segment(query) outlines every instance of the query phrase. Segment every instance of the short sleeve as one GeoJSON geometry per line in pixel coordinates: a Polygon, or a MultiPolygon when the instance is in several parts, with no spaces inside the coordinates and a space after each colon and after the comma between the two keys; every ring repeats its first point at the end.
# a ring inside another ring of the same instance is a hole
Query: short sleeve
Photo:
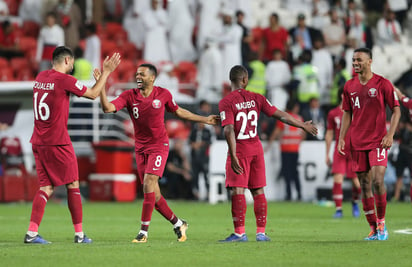
{"type": "Polygon", "coordinates": [[[220,114],[221,122],[222,127],[230,124],[234,125],[234,115],[232,110],[225,99],[223,99],[219,104],[219,110],[220,114]]]}
{"type": "Polygon", "coordinates": [[[166,91],[166,95],[167,93],[165,104],[166,110],[169,112],[174,113],[179,107],[175,101],[171,93],[167,90],[166,91]]]}
{"type": "Polygon", "coordinates": [[[65,88],[65,90],[79,97],[83,96],[87,89],[87,87],[82,83],[72,76],[68,75],[66,75],[62,81],[62,88],[65,88]]]}
{"type": "Polygon", "coordinates": [[[392,110],[395,106],[399,106],[399,102],[396,93],[392,84],[389,80],[385,79],[384,82],[383,90],[384,92],[385,101],[392,110]]]}
{"type": "Polygon", "coordinates": [[[271,104],[271,103],[268,99],[261,95],[259,95],[260,99],[260,101],[262,108],[262,112],[266,114],[266,115],[270,117],[276,112],[277,108],[271,104]]]}
{"type": "Polygon", "coordinates": [[[327,116],[327,130],[334,130],[335,128],[335,123],[333,115],[333,112],[329,112],[327,116]]]}
{"type": "Polygon", "coordinates": [[[346,82],[346,83],[343,90],[342,105],[342,109],[346,111],[351,111],[350,100],[348,93],[348,82],[346,82]]]}
{"type": "Polygon", "coordinates": [[[127,102],[129,91],[129,90],[122,92],[117,98],[110,102],[115,105],[116,111],[118,111],[122,109],[127,106],[127,102]]]}

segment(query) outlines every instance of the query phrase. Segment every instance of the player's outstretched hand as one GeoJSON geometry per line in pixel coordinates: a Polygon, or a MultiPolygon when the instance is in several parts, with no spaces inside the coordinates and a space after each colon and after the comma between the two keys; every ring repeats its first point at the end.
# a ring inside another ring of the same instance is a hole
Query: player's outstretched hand
{"type": "Polygon", "coordinates": [[[216,125],[218,124],[220,120],[220,116],[216,115],[209,115],[207,118],[207,122],[205,123],[212,125],[216,125]]]}
{"type": "Polygon", "coordinates": [[[96,68],[95,70],[94,68],[93,75],[94,78],[97,82],[100,78],[101,74],[100,70],[96,68]]]}
{"type": "Polygon", "coordinates": [[[114,53],[110,58],[107,56],[104,61],[103,64],[103,71],[113,72],[117,67],[120,63],[121,61],[121,57],[119,53],[114,53]]]}
{"type": "Polygon", "coordinates": [[[314,136],[316,136],[318,133],[318,129],[316,128],[314,124],[312,124],[312,120],[304,122],[304,130],[308,133],[314,136]]]}
{"type": "Polygon", "coordinates": [[[345,155],[344,149],[345,145],[345,141],[343,139],[339,139],[338,143],[338,147],[336,148],[338,148],[338,152],[343,155],[345,155]]]}
{"type": "Polygon", "coordinates": [[[231,167],[233,171],[237,174],[243,174],[243,168],[240,166],[239,161],[237,157],[233,157],[232,159],[231,157],[231,167]]]}
{"type": "Polygon", "coordinates": [[[393,141],[393,137],[389,134],[386,134],[383,138],[381,142],[381,144],[382,148],[387,149],[389,149],[392,145],[393,141]]]}

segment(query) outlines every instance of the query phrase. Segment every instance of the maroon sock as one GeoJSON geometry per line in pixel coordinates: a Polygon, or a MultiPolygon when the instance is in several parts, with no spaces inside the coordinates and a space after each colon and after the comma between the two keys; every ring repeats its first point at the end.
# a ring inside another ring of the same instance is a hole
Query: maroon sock
{"type": "Polygon", "coordinates": [[[332,193],[334,202],[335,202],[335,206],[337,210],[341,210],[342,208],[343,193],[342,186],[342,185],[343,184],[334,182],[333,185],[332,193]]]}
{"type": "Polygon", "coordinates": [[[245,232],[245,221],[246,207],[247,209],[246,203],[246,199],[244,194],[239,194],[237,195],[233,195],[232,198],[232,218],[235,230],[235,233],[240,234],[244,234],[245,232]]]}
{"type": "Polygon", "coordinates": [[[67,190],[68,206],[71,214],[72,220],[74,226],[75,232],[82,232],[82,219],[83,215],[82,210],[82,206],[80,190],[79,188],[72,188],[67,190]]]}
{"type": "Polygon", "coordinates": [[[377,219],[380,220],[384,220],[385,218],[385,217],[387,202],[386,198],[387,196],[386,191],[383,195],[379,195],[375,194],[375,201],[377,213],[377,219]]]}
{"type": "Polygon", "coordinates": [[[146,231],[147,233],[148,230],[152,215],[155,204],[155,193],[153,192],[149,193],[144,193],[144,198],[142,211],[141,222],[141,230],[146,231]]]}
{"type": "Polygon", "coordinates": [[[254,197],[254,211],[256,219],[256,223],[257,227],[256,233],[265,233],[265,229],[267,220],[267,202],[266,198],[264,194],[260,194],[254,197]]]}
{"type": "Polygon", "coordinates": [[[29,231],[38,232],[38,228],[44,215],[45,207],[49,198],[49,197],[46,192],[42,191],[43,190],[38,190],[33,200],[32,207],[31,217],[30,220],[29,231]]]}
{"type": "Polygon", "coordinates": [[[372,230],[375,230],[376,228],[377,218],[375,212],[374,198],[372,197],[365,199],[364,198],[362,199],[364,214],[365,212],[365,216],[372,230]]]}
{"type": "Polygon", "coordinates": [[[157,200],[155,205],[155,209],[166,219],[173,224],[175,224],[178,220],[178,219],[168,205],[166,201],[162,195],[158,202],[157,200]]]}
{"type": "Polygon", "coordinates": [[[353,202],[357,202],[359,199],[360,193],[361,195],[361,189],[360,187],[358,188],[353,185],[352,188],[352,198],[353,202]]]}

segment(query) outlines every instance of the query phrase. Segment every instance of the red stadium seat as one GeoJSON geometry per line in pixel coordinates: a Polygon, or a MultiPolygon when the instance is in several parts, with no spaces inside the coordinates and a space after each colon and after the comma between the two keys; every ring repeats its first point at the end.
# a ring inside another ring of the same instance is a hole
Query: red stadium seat
{"type": "Polygon", "coordinates": [[[105,25],[105,31],[107,34],[109,38],[110,38],[114,37],[116,33],[123,31],[125,31],[120,23],[114,22],[107,22],[105,25]]]}
{"type": "Polygon", "coordinates": [[[26,37],[24,36],[20,38],[20,44],[19,42],[20,48],[20,49],[26,53],[28,51],[32,49],[34,49],[34,51],[37,47],[37,39],[33,37],[26,37]]]}
{"type": "Polygon", "coordinates": [[[19,69],[15,75],[15,79],[18,81],[32,81],[34,80],[34,76],[33,71],[30,67],[25,67],[27,68],[19,69]]]}
{"type": "Polygon", "coordinates": [[[121,82],[125,82],[127,83],[132,82],[132,83],[136,82],[136,69],[130,69],[126,71],[121,73],[119,76],[120,83],[121,82]]]}
{"type": "Polygon", "coordinates": [[[178,77],[180,83],[196,83],[197,67],[193,62],[186,61],[182,61],[177,65],[176,69],[178,77]]]}
{"type": "Polygon", "coordinates": [[[121,54],[123,58],[132,60],[134,61],[140,58],[141,58],[141,51],[139,51],[133,43],[129,42],[126,42],[122,44],[121,49],[121,54]]]}
{"type": "Polygon", "coordinates": [[[115,52],[120,52],[120,50],[117,45],[114,41],[110,41],[108,40],[104,42],[102,42],[101,47],[102,56],[103,60],[106,56],[110,56],[115,52]]]}
{"type": "Polygon", "coordinates": [[[130,60],[126,58],[127,59],[122,59],[122,61],[117,68],[117,71],[119,72],[120,76],[121,74],[130,70],[136,71],[137,66],[135,64],[133,60],[130,60]]]}
{"type": "Polygon", "coordinates": [[[23,32],[25,36],[30,37],[32,37],[37,38],[39,34],[40,29],[40,25],[37,22],[33,21],[24,21],[22,27],[23,32]]]}
{"type": "Polygon", "coordinates": [[[166,120],[165,125],[167,133],[170,139],[171,138],[180,138],[186,140],[187,140],[188,137],[190,133],[190,130],[185,124],[182,120],[174,119],[168,119],[170,120],[166,120]]]}
{"type": "Polygon", "coordinates": [[[122,82],[126,82],[135,81],[135,75],[137,68],[136,63],[135,65],[134,61],[127,59],[123,59],[116,71],[119,73],[119,80],[122,82]]]}
{"type": "Polygon", "coordinates": [[[0,57],[0,68],[4,68],[9,66],[9,62],[6,58],[0,57]]]}
{"type": "Polygon", "coordinates": [[[28,59],[26,58],[21,57],[18,57],[10,59],[10,66],[11,68],[17,77],[18,72],[23,69],[28,68],[30,68],[30,63],[28,59]]]}
{"type": "Polygon", "coordinates": [[[13,70],[9,67],[3,67],[5,68],[0,68],[0,81],[14,81],[14,77],[13,70]]]}

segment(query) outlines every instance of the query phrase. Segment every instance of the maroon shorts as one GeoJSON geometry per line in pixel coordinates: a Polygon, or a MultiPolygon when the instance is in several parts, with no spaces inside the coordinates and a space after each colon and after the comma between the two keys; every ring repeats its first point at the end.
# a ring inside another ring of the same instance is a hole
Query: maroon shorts
{"type": "Polygon", "coordinates": [[[336,150],[333,156],[332,170],[332,174],[342,174],[346,176],[346,178],[352,179],[356,177],[356,173],[353,170],[353,162],[352,158],[350,154],[343,155],[341,154],[336,150]]]}
{"type": "Polygon", "coordinates": [[[266,186],[265,163],[263,153],[256,155],[247,157],[239,158],[240,165],[243,169],[243,174],[237,174],[232,170],[231,165],[231,159],[229,155],[226,162],[226,187],[237,187],[253,189],[260,188],[266,186]]]}
{"type": "Polygon", "coordinates": [[[152,174],[162,177],[167,161],[168,156],[169,152],[169,146],[164,149],[157,152],[148,152],[150,153],[142,152],[136,152],[137,172],[141,183],[143,184],[144,176],[145,173],[152,174]]]}
{"type": "Polygon", "coordinates": [[[43,145],[36,145],[32,144],[32,149],[34,156],[40,187],[51,185],[54,186],[58,186],[72,183],[78,179],[78,165],[75,153],[72,144],[66,145],[51,146],[43,145]]]}
{"type": "Polygon", "coordinates": [[[356,172],[364,172],[369,171],[369,169],[373,166],[387,166],[387,164],[388,158],[387,160],[388,150],[386,149],[380,148],[376,148],[374,149],[363,151],[352,151],[353,165],[353,170],[356,172]]]}

